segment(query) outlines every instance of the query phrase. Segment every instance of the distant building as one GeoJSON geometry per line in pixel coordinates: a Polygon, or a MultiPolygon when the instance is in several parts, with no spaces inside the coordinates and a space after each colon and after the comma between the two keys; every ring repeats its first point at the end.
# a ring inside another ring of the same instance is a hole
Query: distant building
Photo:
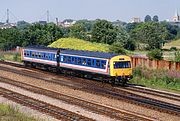
{"type": "Polygon", "coordinates": [[[47,21],[39,21],[38,23],[43,25],[47,24],[47,21]]]}
{"type": "Polygon", "coordinates": [[[16,23],[4,23],[0,24],[0,29],[15,28],[17,26],[16,23]]]}
{"type": "Polygon", "coordinates": [[[175,16],[173,16],[173,22],[180,22],[180,17],[178,13],[178,11],[176,11],[175,14],[175,16]]]}
{"type": "Polygon", "coordinates": [[[59,22],[58,25],[65,27],[70,27],[76,23],[76,21],[71,19],[67,19],[62,22],[59,22]]]}
{"type": "Polygon", "coordinates": [[[141,21],[139,17],[133,17],[131,21],[131,23],[140,23],[141,21]]]}

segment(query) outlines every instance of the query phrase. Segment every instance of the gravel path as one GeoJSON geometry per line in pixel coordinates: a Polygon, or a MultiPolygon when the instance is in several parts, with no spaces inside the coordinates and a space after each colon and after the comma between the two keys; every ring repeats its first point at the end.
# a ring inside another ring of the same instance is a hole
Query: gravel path
{"type": "Polygon", "coordinates": [[[59,85],[46,82],[42,81],[43,80],[34,79],[26,77],[11,73],[12,72],[7,72],[0,70],[0,75],[2,75],[11,79],[14,79],[18,81],[22,82],[39,86],[43,88],[46,88],[51,90],[54,91],[67,94],[68,95],[78,97],[87,100],[92,101],[97,103],[102,104],[118,109],[125,110],[129,112],[133,112],[138,113],[142,115],[144,115],[156,118],[157,120],[168,121],[178,121],[179,119],[179,117],[156,111],[139,106],[127,103],[123,101],[114,99],[106,98],[108,97],[99,96],[92,94],[84,92],[77,90],[72,89],[64,86],[59,85]]]}

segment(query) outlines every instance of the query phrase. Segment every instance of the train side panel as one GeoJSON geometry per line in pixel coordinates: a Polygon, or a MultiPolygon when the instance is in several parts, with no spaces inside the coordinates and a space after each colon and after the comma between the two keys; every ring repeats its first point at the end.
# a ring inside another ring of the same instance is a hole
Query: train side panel
{"type": "Polygon", "coordinates": [[[39,50],[23,49],[22,48],[22,53],[21,58],[22,56],[22,61],[26,62],[37,63],[45,64],[50,65],[55,65],[55,66],[57,65],[56,58],[56,52],[41,51],[39,50]]]}

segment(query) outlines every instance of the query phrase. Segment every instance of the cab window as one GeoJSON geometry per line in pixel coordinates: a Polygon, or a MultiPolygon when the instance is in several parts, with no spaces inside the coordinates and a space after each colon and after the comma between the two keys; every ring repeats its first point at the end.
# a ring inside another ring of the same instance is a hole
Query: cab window
{"type": "Polygon", "coordinates": [[[130,61],[125,61],[123,62],[114,62],[114,69],[121,68],[131,68],[131,66],[130,61]]]}

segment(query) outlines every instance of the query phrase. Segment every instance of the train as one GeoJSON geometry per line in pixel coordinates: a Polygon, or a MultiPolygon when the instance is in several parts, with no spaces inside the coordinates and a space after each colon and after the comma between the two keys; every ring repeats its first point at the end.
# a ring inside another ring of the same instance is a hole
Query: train
{"type": "Polygon", "coordinates": [[[48,70],[52,70],[58,72],[67,74],[67,73],[72,75],[91,78],[95,78],[99,80],[106,81],[115,84],[121,84],[123,85],[127,83],[132,77],[132,72],[131,59],[129,56],[110,53],[100,52],[88,51],[78,50],[59,48],[42,47],[38,46],[30,46],[22,49],[21,56],[21,58],[25,66],[29,66],[33,67],[42,68],[48,70]]]}

